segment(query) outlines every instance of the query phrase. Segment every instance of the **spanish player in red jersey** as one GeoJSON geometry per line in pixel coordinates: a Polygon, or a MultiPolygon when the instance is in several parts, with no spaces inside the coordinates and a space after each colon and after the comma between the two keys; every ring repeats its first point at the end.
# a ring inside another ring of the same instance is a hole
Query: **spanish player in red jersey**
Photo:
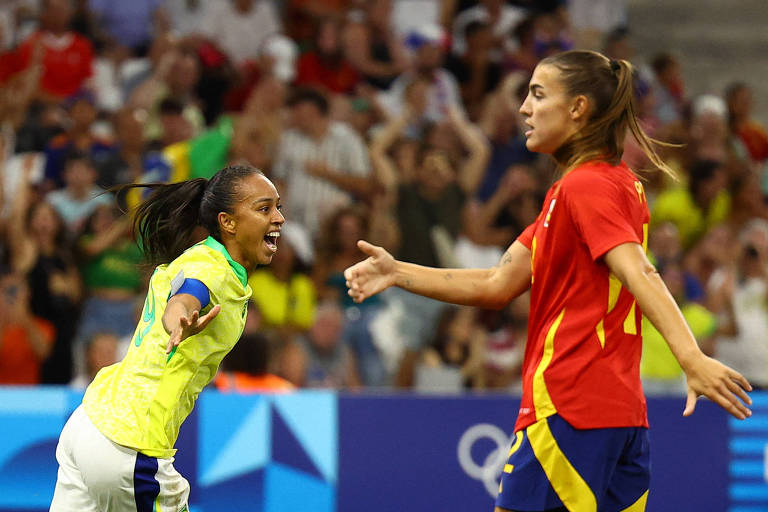
{"type": "Polygon", "coordinates": [[[750,385],[742,375],[702,353],[660,276],[646,257],[649,213],[642,183],[621,160],[624,137],[628,128],[651,161],[660,169],[671,174],[636,121],[633,99],[632,66],[626,61],[612,61],[597,52],[569,51],[540,61],[529,84],[529,93],[520,110],[527,126],[527,148],[555,157],[562,174],[548,192],[540,215],[508,249],[497,266],[490,269],[434,269],[397,261],[383,249],[360,240],[359,247],[370,257],[345,271],[350,295],[358,302],[392,285],[449,303],[500,308],[527,289],[531,290],[529,329],[523,367],[523,395],[513,441],[496,502],[496,511],[644,512],[649,489],[650,473],[647,411],[639,374],[641,351],[641,314],[645,314],[666,340],[687,376],[688,394],[683,416],[693,413],[697,397],[704,395],[741,420],[751,415],[750,385]]]}

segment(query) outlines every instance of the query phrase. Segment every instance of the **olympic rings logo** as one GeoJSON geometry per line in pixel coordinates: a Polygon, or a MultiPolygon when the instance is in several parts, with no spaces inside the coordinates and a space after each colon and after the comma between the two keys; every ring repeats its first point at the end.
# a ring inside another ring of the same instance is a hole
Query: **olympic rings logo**
{"type": "Polygon", "coordinates": [[[461,437],[458,444],[457,453],[459,463],[466,474],[472,478],[481,481],[491,497],[495,498],[498,493],[500,475],[508,456],[508,451],[514,437],[509,437],[505,432],[495,425],[486,423],[471,426],[461,437]],[[485,438],[489,439],[496,445],[485,457],[480,464],[472,457],[472,449],[476,442],[485,438]]]}

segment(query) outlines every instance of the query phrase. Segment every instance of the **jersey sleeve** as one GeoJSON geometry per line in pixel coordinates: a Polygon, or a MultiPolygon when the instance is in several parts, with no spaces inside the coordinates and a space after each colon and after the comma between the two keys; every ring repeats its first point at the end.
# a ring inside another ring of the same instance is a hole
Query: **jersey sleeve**
{"type": "Polygon", "coordinates": [[[577,232],[587,247],[593,260],[597,260],[610,250],[624,243],[635,243],[642,244],[642,219],[639,213],[641,208],[633,208],[633,202],[641,205],[645,198],[634,190],[630,190],[627,186],[608,177],[587,172],[582,172],[574,175],[563,183],[563,197],[577,232]]]}
{"type": "Polygon", "coordinates": [[[201,248],[194,247],[181,255],[169,266],[168,271],[171,281],[170,297],[180,292],[185,283],[192,281],[198,281],[209,291],[210,305],[216,305],[215,297],[219,295],[217,291],[225,281],[227,269],[209,253],[201,248]]]}
{"type": "Polygon", "coordinates": [[[517,240],[527,248],[530,250],[532,247],[532,240],[534,235],[536,224],[538,222],[534,222],[524,229],[524,231],[518,236],[517,240]]]}

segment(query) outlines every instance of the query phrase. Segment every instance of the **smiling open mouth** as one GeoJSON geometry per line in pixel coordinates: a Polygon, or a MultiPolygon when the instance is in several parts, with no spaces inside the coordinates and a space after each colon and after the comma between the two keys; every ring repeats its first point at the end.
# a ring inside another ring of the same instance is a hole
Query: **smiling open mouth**
{"type": "Polygon", "coordinates": [[[273,231],[265,235],[264,239],[266,244],[271,251],[274,252],[277,250],[277,241],[280,236],[280,231],[273,231]]]}

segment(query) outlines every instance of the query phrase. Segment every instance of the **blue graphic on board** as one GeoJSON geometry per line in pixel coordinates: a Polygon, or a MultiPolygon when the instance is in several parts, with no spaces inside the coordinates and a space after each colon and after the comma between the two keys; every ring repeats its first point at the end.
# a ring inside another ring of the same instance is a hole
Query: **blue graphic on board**
{"type": "Polygon", "coordinates": [[[768,470],[767,466],[768,458],[768,394],[762,393],[752,393],[753,404],[751,408],[754,415],[745,421],[740,421],[733,418],[729,419],[729,429],[730,433],[729,448],[730,454],[729,473],[730,481],[729,490],[730,506],[727,512],[763,512],[768,510],[768,470]]]}
{"type": "Polygon", "coordinates": [[[203,393],[197,406],[198,438],[197,492],[201,498],[195,510],[202,512],[225,510],[261,510],[268,512],[302,510],[311,502],[313,512],[334,512],[338,467],[338,416],[335,393],[328,392],[303,392],[298,394],[265,396],[203,393]]]}
{"type": "Polygon", "coordinates": [[[55,450],[59,434],[69,414],[69,391],[65,389],[17,388],[0,388],[0,479],[0,508],[20,509],[24,508],[49,507],[53,493],[53,483],[56,479],[57,468],[55,460],[55,450]]]}

